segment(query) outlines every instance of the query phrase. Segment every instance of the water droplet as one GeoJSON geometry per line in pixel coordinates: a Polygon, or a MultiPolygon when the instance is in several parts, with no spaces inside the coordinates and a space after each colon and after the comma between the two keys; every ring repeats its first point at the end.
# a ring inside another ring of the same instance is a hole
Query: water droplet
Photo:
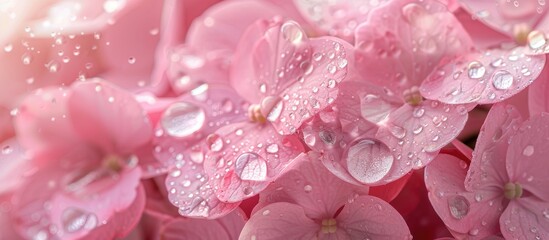
{"type": "Polygon", "coordinates": [[[262,83],[261,85],[260,83],[259,89],[261,93],[266,93],[267,89],[266,88],[266,84],[262,83]]]}
{"type": "Polygon", "coordinates": [[[500,70],[496,72],[493,77],[493,85],[496,89],[501,90],[506,90],[510,88],[512,86],[514,78],[513,77],[510,73],[504,70],[500,70]]]}
{"type": "Polygon", "coordinates": [[[59,68],[60,68],[59,64],[55,61],[50,61],[50,62],[45,65],[45,66],[48,70],[50,73],[54,73],[58,72],[59,68]]]}
{"type": "Polygon", "coordinates": [[[71,233],[79,231],[83,229],[92,229],[96,227],[98,221],[96,216],[94,214],[88,213],[82,210],[74,208],[68,208],[63,211],[61,218],[61,222],[65,231],[71,233]]]}
{"type": "Polygon", "coordinates": [[[388,173],[392,166],[394,159],[390,149],[383,143],[374,139],[370,139],[366,138],[353,142],[347,150],[346,159],[349,173],[358,180],[364,183],[373,183],[379,181],[388,173]]]}
{"type": "Polygon", "coordinates": [[[502,58],[498,58],[494,60],[489,64],[493,67],[500,67],[502,65],[503,61],[503,59],[502,58]]]}
{"type": "Polygon", "coordinates": [[[235,172],[241,180],[261,181],[265,180],[267,175],[267,165],[264,159],[254,153],[248,152],[244,153],[237,157],[235,167],[235,172]]]}
{"type": "Polygon", "coordinates": [[[177,137],[186,137],[197,131],[201,129],[205,121],[205,114],[202,108],[190,103],[183,102],[179,102],[171,105],[163,114],[161,120],[161,124],[163,128],[170,136],[177,137]]]}
{"type": "Polygon", "coordinates": [[[336,85],[336,81],[334,79],[330,79],[328,82],[328,88],[334,88],[336,85]]]}
{"type": "Polygon", "coordinates": [[[264,210],[262,213],[263,216],[266,216],[270,214],[270,210],[264,210]]]}
{"type": "Polygon", "coordinates": [[[276,143],[272,143],[274,144],[269,144],[271,145],[267,146],[266,151],[269,153],[274,154],[278,152],[279,148],[277,144],[276,143]]]}
{"type": "Polygon", "coordinates": [[[242,136],[244,132],[243,131],[242,129],[238,129],[235,131],[235,135],[240,136],[242,136]]]}
{"type": "Polygon", "coordinates": [[[13,50],[13,46],[12,44],[8,44],[4,46],[4,51],[8,53],[12,51],[13,50]]]}
{"type": "Polygon", "coordinates": [[[479,62],[475,61],[472,62],[468,64],[468,74],[469,78],[473,79],[477,79],[481,78],[485,75],[486,71],[485,67],[479,62]]]}
{"type": "Polygon", "coordinates": [[[283,25],[281,29],[284,39],[294,44],[298,44],[299,43],[303,40],[304,35],[302,31],[295,23],[288,22],[283,25]]]}
{"type": "Polygon", "coordinates": [[[421,126],[419,126],[413,130],[413,133],[417,135],[418,134],[422,132],[423,128],[423,126],[419,125],[421,126]]]}
{"type": "Polygon", "coordinates": [[[182,173],[181,170],[176,170],[172,172],[169,174],[173,177],[179,177],[181,174],[182,173]]]}
{"type": "Polygon", "coordinates": [[[130,64],[134,64],[136,62],[136,58],[132,57],[128,58],[128,63],[130,64]]]}
{"type": "Polygon", "coordinates": [[[413,116],[419,118],[423,116],[425,112],[424,108],[418,107],[416,108],[415,108],[413,112],[413,116]]]}
{"type": "Polygon", "coordinates": [[[478,235],[479,231],[479,230],[478,228],[474,228],[469,231],[469,235],[474,236],[478,235]]]}
{"type": "Polygon", "coordinates": [[[549,209],[545,209],[542,213],[545,218],[548,219],[549,219],[549,209]]]}
{"type": "Polygon", "coordinates": [[[534,153],[534,146],[530,145],[529,145],[524,148],[522,153],[523,155],[528,157],[533,155],[534,153]]]}
{"type": "Polygon", "coordinates": [[[223,147],[223,140],[219,135],[215,134],[210,134],[206,139],[206,143],[208,144],[208,148],[212,151],[216,152],[220,151],[223,147]]]}
{"type": "Polygon", "coordinates": [[[346,59],[342,58],[340,59],[338,59],[338,64],[339,68],[343,68],[347,66],[348,62],[346,59]]]}
{"type": "Polygon", "coordinates": [[[336,138],[335,133],[334,133],[331,131],[323,130],[319,132],[319,136],[320,138],[325,144],[334,145],[336,141],[336,138]]]}
{"type": "Polygon", "coordinates": [[[405,129],[404,129],[401,127],[394,125],[393,125],[389,127],[389,129],[393,136],[397,137],[397,138],[401,139],[405,137],[406,133],[405,129]]]}
{"type": "Polygon", "coordinates": [[[280,116],[282,112],[284,104],[283,105],[283,101],[278,101],[280,102],[276,103],[267,116],[267,120],[273,122],[277,120],[280,116]]]}
{"type": "Polygon", "coordinates": [[[332,74],[336,74],[335,73],[337,70],[336,66],[332,64],[329,64],[327,67],[328,72],[332,74]]]}
{"type": "Polygon", "coordinates": [[[534,30],[528,34],[527,40],[528,44],[529,47],[534,50],[538,49],[542,47],[546,44],[547,41],[543,32],[538,31],[534,30]]]}
{"type": "Polygon", "coordinates": [[[26,53],[22,55],[22,61],[24,65],[29,65],[32,61],[32,57],[27,53],[26,53]]]}
{"type": "Polygon", "coordinates": [[[448,201],[449,209],[452,216],[457,219],[461,219],[465,217],[468,214],[470,205],[469,201],[464,197],[459,195],[449,197],[448,201]]]}
{"type": "Polygon", "coordinates": [[[402,14],[405,20],[410,23],[415,23],[418,18],[422,15],[425,14],[426,10],[420,5],[416,3],[408,3],[410,4],[406,4],[402,9],[402,14]]]}
{"type": "Polygon", "coordinates": [[[105,1],[103,4],[103,8],[106,13],[112,13],[119,10],[124,6],[125,2],[125,0],[105,0],[105,1]]]}
{"type": "Polygon", "coordinates": [[[322,60],[323,56],[323,54],[319,52],[315,52],[313,55],[313,59],[316,61],[318,61],[322,60]]]}
{"type": "Polygon", "coordinates": [[[314,188],[310,185],[305,185],[304,187],[304,191],[308,193],[312,191],[313,189],[314,188]]]}
{"type": "Polygon", "coordinates": [[[253,189],[250,187],[246,187],[244,189],[243,187],[243,192],[245,195],[249,195],[248,196],[253,194],[253,189]]]}
{"type": "Polygon", "coordinates": [[[13,149],[8,145],[7,145],[3,147],[1,152],[3,152],[1,153],[5,155],[9,154],[13,152],[13,149]]]}

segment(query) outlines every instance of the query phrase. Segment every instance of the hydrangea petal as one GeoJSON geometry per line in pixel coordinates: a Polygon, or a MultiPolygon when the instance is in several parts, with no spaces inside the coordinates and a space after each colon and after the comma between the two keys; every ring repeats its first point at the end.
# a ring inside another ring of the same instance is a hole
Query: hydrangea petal
{"type": "Polygon", "coordinates": [[[287,238],[292,239],[315,239],[320,229],[321,226],[305,215],[304,209],[300,206],[295,204],[283,202],[277,202],[266,206],[251,216],[250,220],[246,224],[243,229],[239,238],[240,240],[251,239],[270,239],[274,240],[287,238]]]}
{"type": "Polygon", "coordinates": [[[106,151],[115,152],[119,154],[126,154],[130,153],[138,147],[144,145],[152,137],[152,128],[149,121],[140,105],[130,93],[118,88],[107,82],[96,80],[77,83],[71,88],[71,93],[68,100],[68,106],[69,116],[76,130],[83,138],[100,146],[106,151]]]}
{"type": "Polygon", "coordinates": [[[271,181],[275,179],[288,167],[292,164],[297,156],[304,151],[303,147],[297,136],[293,135],[283,136],[279,135],[269,124],[262,124],[245,122],[241,122],[222,127],[214,133],[222,143],[220,147],[212,149],[206,153],[204,161],[206,173],[213,177],[214,182],[213,186],[217,193],[217,197],[222,201],[227,202],[237,202],[255,195],[264,189],[271,181]]]}
{"type": "Polygon", "coordinates": [[[446,103],[453,104],[473,103],[486,104],[500,102],[512,96],[521,91],[531,84],[540,74],[545,63],[545,56],[527,56],[517,48],[509,50],[501,49],[494,49],[468,54],[456,59],[439,70],[439,74],[434,74],[422,84],[420,90],[423,96],[429,99],[438,100],[446,103]]]}
{"type": "Polygon", "coordinates": [[[361,196],[346,205],[336,219],[338,222],[338,226],[349,235],[350,239],[361,239],[365,238],[376,239],[411,239],[410,231],[402,216],[390,205],[382,200],[371,196],[361,196]]]}
{"type": "Polygon", "coordinates": [[[549,229],[549,205],[546,201],[544,202],[531,198],[510,202],[507,208],[502,214],[499,222],[501,227],[501,231],[505,239],[544,239],[549,237],[549,232],[546,230],[549,229]]]}
{"type": "Polygon", "coordinates": [[[549,98],[546,93],[549,92],[549,68],[545,68],[540,75],[539,79],[536,80],[529,88],[528,104],[531,117],[542,112],[549,112],[549,98]]]}
{"type": "Polygon", "coordinates": [[[503,188],[492,188],[488,190],[478,191],[474,193],[466,191],[463,185],[465,178],[467,164],[463,161],[451,155],[440,154],[432,163],[426,167],[425,174],[425,181],[429,194],[429,199],[434,209],[448,227],[450,229],[458,233],[469,235],[468,237],[475,239],[479,239],[499,232],[498,220],[503,210],[503,188]]]}

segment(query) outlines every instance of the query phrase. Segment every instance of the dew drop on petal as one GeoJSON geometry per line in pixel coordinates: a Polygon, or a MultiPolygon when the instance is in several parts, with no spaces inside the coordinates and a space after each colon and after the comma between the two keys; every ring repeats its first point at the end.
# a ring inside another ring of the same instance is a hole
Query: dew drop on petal
{"type": "Polygon", "coordinates": [[[103,8],[106,13],[112,13],[119,10],[124,6],[125,0],[105,0],[103,4],[103,8]]]}
{"type": "Polygon", "coordinates": [[[262,181],[266,179],[267,173],[267,165],[264,159],[257,154],[249,152],[246,152],[237,157],[235,165],[235,172],[240,179],[245,180],[258,181],[262,181]]]}
{"type": "Polygon", "coordinates": [[[277,144],[276,143],[272,143],[274,144],[269,144],[271,145],[267,146],[266,151],[269,153],[274,154],[278,152],[279,150],[279,148],[277,144]]]}
{"type": "Polygon", "coordinates": [[[469,63],[467,73],[468,71],[468,74],[469,78],[473,79],[477,79],[481,78],[485,75],[486,71],[486,69],[481,63],[477,61],[472,61],[474,62],[469,63]]]}
{"type": "Polygon", "coordinates": [[[197,131],[201,129],[204,124],[206,115],[202,108],[190,103],[182,102],[171,104],[168,108],[163,114],[161,118],[161,124],[163,128],[170,136],[177,137],[187,137],[197,131]]]}
{"type": "Polygon", "coordinates": [[[404,138],[406,134],[406,130],[401,127],[394,125],[393,125],[389,127],[389,129],[393,136],[400,139],[404,138]]]}
{"type": "Polygon", "coordinates": [[[494,74],[493,79],[493,83],[492,81],[494,87],[499,90],[505,90],[510,89],[512,85],[514,80],[513,76],[508,72],[504,70],[500,70],[495,73],[494,74]]]}
{"type": "Polygon", "coordinates": [[[469,212],[470,204],[468,200],[464,197],[459,195],[451,196],[448,200],[448,204],[451,215],[456,219],[461,219],[465,217],[468,213],[469,212]]]}
{"type": "Polygon", "coordinates": [[[88,213],[82,210],[70,207],[64,210],[61,217],[61,222],[65,231],[71,233],[79,231],[83,229],[92,229],[96,227],[98,220],[95,214],[88,213]]]}
{"type": "Polygon", "coordinates": [[[296,24],[292,23],[285,23],[282,27],[281,29],[284,39],[294,44],[298,44],[302,41],[304,36],[302,31],[296,24]]]}
{"type": "Polygon", "coordinates": [[[264,210],[262,213],[263,216],[266,216],[270,214],[270,210],[264,210]]]}
{"type": "Polygon", "coordinates": [[[523,155],[528,157],[533,155],[534,153],[534,146],[530,145],[529,145],[524,148],[522,153],[523,155]]]}
{"type": "Polygon", "coordinates": [[[277,120],[280,116],[282,112],[284,106],[283,101],[278,101],[280,102],[276,103],[267,116],[267,120],[273,122],[277,120]]]}
{"type": "Polygon", "coordinates": [[[425,109],[420,107],[416,108],[415,108],[413,112],[413,116],[419,118],[423,116],[425,112],[425,109]]]}
{"type": "Polygon", "coordinates": [[[211,134],[206,138],[206,142],[208,146],[208,147],[211,151],[216,152],[220,151],[223,147],[223,140],[219,135],[215,134],[211,134]]]}
{"type": "Polygon", "coordinates": [[[349,173],[358,180],[364,183],[373,183],[382,179],[390,170],[393,164],[394,158],[389,148],[381,142],[374,139],[365,138],[352,143],[346,152],[346,159],[349,173]]]}
{"type": "Polygon", "coordinates": [[[310,185],[305,185],[304,187],[304,191],[308,193],[312,191],[313,189],[314,188],[310,185]]]}
{"type": "Polygon", "coordinates": [[[543,32],[538,31],[534,30],[535,31],[530,32],[527,38],[527,42],[529,47],[534,50],[538,49],[544,46],[547,42],[546,38],[543,32]]]}
{"type": "Polygon", "coordinates": [[[130,64],[134,64],[136,62],[136,58],[132,57],[128,58],[128,63],[130,64]]]}

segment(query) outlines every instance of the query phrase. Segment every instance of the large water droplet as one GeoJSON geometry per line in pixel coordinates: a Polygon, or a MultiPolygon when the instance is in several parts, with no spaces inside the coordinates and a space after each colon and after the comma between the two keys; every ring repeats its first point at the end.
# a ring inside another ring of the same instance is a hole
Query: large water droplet
{"type": "Polygon", "coordinates": [[[283,25],[281,29],[284,39],[294,44],[298,44],[302,41],[304,36],[302,30],[294,23],[288,22],[283,25]]]}
{"type": "Polygon", "coordinates": [[[500,70],[496,72],[493,77],[493,85],[496,89],[501,90],[506,90],[510,88],[512,86],[514,78],[513,78],[512,74],[504,70],[500,70]]]}
{"type": "Polygon", "coordinates": [[[404,138],[406,134],[406,130],[401,127],[394,125],[393,125],[389,127],[389,129],[393,136],[394,136],[400,139],[404,138]]]}
{"type": "Polygon", "coordinates": [[[533,155],[534,153],[534,146],[530,145],[529,145],[524,148],[522,153],[523,155],[528,157],[533,155]]]}
{"type": "Polygon", "coordinates": [[[535,50],[540,48],[544,46],[545,45],[547,41],[543,32],[537,31],[534,31],[530,32],[527,39],[528,45],[531,49],[535,50]]]}
{"type": "Polygon", "coordinates": [[[74,208],[68,208],[63,211],[61,218],[61,222],[65,231],[71,233],[79,231],[83,229],[92,229],[96,227],[98,221],[96,216],[94,214],[88,213],[82,210],[74,208]]]}
{"type": "Polygon", "coordinates": [[[235,172],[241,180],[261,181],[265,180],[267,175],[267,165],[264,159],[254,153],[248,152],[244,153],[237,157],[235,167],[235,172]]]}
{"type": "Polygon", "coordinates": [[[266,151],[269,153],[274,154],[278,152],[279,150],[279,148],[277,144],[276,143],[272,143],[274,144],[269,144],[271,145],[267,146],[266,151]]]}
{"type": "Polygon", "coordinates": [[[183,102],[179,102],[171,105],[163,114],[161,120],[161,124],[163,128],[170,136],[177,137],[186,137],[201,129],[205,121],[205,114],[202,108],[190,103],[183,102]]]}
{"type": "Polygon", "coordinates": [[[350,174],[358,180],[364,183],[373,183],[379,181],[388,173],[392,166],[394,158],[389,148],[384,144],[374,139],[361,139],[351,144],[347,151],[346,155],[347,167],[350,174]]]}
{"type": "Polygon", "coordinates": [[[486,69],[480,62],[474,61],[468,64],[468,74],[469,78],[473,79],[477,79],[481,78],[485,75],[486,71],[486,69]]]}
{"type": "Polygon", "coordinates": [[[280,102],[276,103],[267,116],[267,120],[273,122],[277,120],[280,116],[282,112],[284,106],[283,101],[278,101],[280,102]]]}
{"type": "Polygon", "coordinates": [[[470,205],[469,201],[464,197],[459,195],[455,195],[457,196],[453,196],[448,199],[448,204],[450,212],[453,217],[457,219],[461,219],[463,218],[468,214],[470,205]]]}

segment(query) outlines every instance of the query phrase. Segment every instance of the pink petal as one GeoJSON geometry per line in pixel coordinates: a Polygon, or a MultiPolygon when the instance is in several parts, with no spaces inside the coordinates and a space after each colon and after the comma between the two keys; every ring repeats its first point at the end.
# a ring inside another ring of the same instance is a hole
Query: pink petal
{"type": "Polygon", "coordinates": [[[384,177],[382,182],[388,182],[399,178],[411,170],[420,168],[428,164],[436,155],[441,148],[455,139],[464,126],[467,120],[468,106],[464,105],[448,105],[435,101],[425,100],[418,106],[404,105],[389,115],[387,123],[379,129],[376,137],[392,148],[392,153],[395,159],[395,164],[390,172],[384,177]]]}
{"type": "Polygon", "coordinates": [[[506,169],[509,176],[509,182],[520,184],[525,192],[533,195],[532,198],[539,199],[549,203],[549,178],[546,167],[548,166],[547,157],[549,153],[549,141],[546,140],[549,138],[549,115],[542,113],[541,115],[535,116],[521,125],[519,130],[515,136],[511,137],[506,157],[506,169]]]}
{"type": "Polygon", "coordinates": [[[2,166],[0,169],[0,182],[2,182],[2,185],[0,185],[0,195],[1,195],[7,192],[15,190],[20,185],[24,182],[26,173],[30,172],[33,167],[30,158],[23,147],[14,139],[9,139],[5,141],[0,143],[0,166],[2,166]]]}
{"type": "Polygon", "coordinates": [[[204,160],[200,158],[200,162],[194,161],[183,161],[168,173],[165,186],[168,191],[168,198],[172,204],[179,208],[179,213],[186,217],[204,218],[213,219],[221,217],[238,208],[240,202],[229,203],[221,202],[216,195],[215,189],[212,183],[213,179],[205,173],[202,162],[204,160]]]}
{"type": "Polygon", "coordinates": [[[452,145],[462,154],[469,160],[471,160],[473,156],[473,151],[471,148],[460,141],[456,139],[457,140],[452,141],[452,145]]]}
{"type": "Polygon", "coordinates": [[[304,151],[303,146],[296,135],[283,136],[279,135],[269,124],[260,124],[256,123],[242,122],[222,127],[216,131],[216,135],[222,143],[219,147],[213,148],[205,154],[205,169],[209,176],[213,176],[213,186],[217,193],[217,197],[222,201],[229,202],[238,202],[257,194],[261,191],[273,180],[279,177],[282,172],[293,163],[295,158],[304,151]]]}
{"type": "Polygon", "coordinates": [[[409,229],[401,215],[390,205],[382,200],[371,196],[361,196],[346,205],[336,219],[338,226],[349,235],[350,239],[360,239],[364,238],[379,239],[407,239],[411,238],[410,230],[409,229]]]}
{"type": "Polygon", "coordinates": [[[353,185],[342,181],[328,171],[316,158],[303,157],[295,160],[300,162],[299,163],[270,185],[260,196],[260,202],[256,208],[257,209],[270,204],[283,201],[284,202],[294,203],[302,207],[304,212],[309,218],[316,219],[320,219],[332,217],[337,211],[350,200],[359,195],[366,195],[368,192],[368,187],[353,185]]]}
{"type": "Polygon", "coordinates": [[[72,125],[71,119],[68,113],[67,104],[70,91],[64,88],[46,88],[48,89],[38,90],[32,94],[27,96],[20,106],[15,119],[15,127],[18,139],[25,148],[32,152],[38,152],[70,149],[76,144],[81,142],[72,125]]]}
{"type": "Polygon", "coordinates": [[[511,201],[506,209],[501,216],[499,223],[500,223],[501,231],[505,239],[544,239],[549,237],[549,217],[549,205],[546,199],[543,203],[536,199],[529,198],[525,199],[521,198],[517,201],[511,201]]]}
{"type": "Polygon", "coordinates": [[[485,49],[496,46],[502,43],[511,41],[510,37],[487,26],[478,18],[473,16],[468,12],[462,8],[460,8],[453,13],[460,22],[464,28],[470,35],[476,48],[481,49],[485,49]]]}
{"type": "Polygon", "coordinates": [[[138,147],[143,145],[148,141],[152,135],[152,130],[149,121],[140,105],[131,94],[120,89],[107,82],[95,80],[74,84],[68,102],[68,106],[69,116],[75,128],[83,138],[101,147],[103,150],[120,154],[129,154],[138,147]]]}
{"type": "Polygon", "coordinates": [[[284,14],[278,8],[266,2],[249,0],[241,1],[228,1],[222,2],[210,8],[200,17],[195,20],[191,26],[187,34],[187,44],[201,50],[209,51],[214,50],[227,50],[234,51],[238,43],[248,26],[260,19],[267,19],[284,14]]]}
{"type": "Polygon", "coordinates": [[[218,221],[195,219],[176,218],[164,224],[160,230],[159,235],[160,239],[171,239],[175,240],[180,239],[201,239],[205,240],[214,239],[224,239],[228,240],[237,239],[245,223],[245,218],[241,211],[234,211],[233,213],[217,220],[218,221]]]}
{"type": "Polygon", "coordinates": [[[320,32],[339,37],[350,42],[353,42],[354,36],[354,31],[358,23],[366,21],[370,11],[390,1],[384,0],[378,1],[374,1],[364,4],[364,2],[359,0],[328,1],[316,0],[310,1],[306,0],[299,0],[294,1],[297,8],[306,19],[317,28],[320,32]]]}
{"type": "Polygon", "coordinates": [[[393,182],[384,185],[374,186],[369,188],[369,195],[379,198],[387,202],[391,202],[393,200],[398,196],[409,181],[409,180],[412,175],[410,172],[409,174],[405,175],[401,178],[393,182]]]}
{"type": "Polygon", "coordinates": [[[544,68],[538,80],[533,83],[529,89],[529,96],[528,100],[530,115],[532,116],[542,112],[549,112],[549,97],[546,95],[549,91],[549,86],[548,82],[549,76],[549,68],[544,68]]]}
{"type": "Polygon", "coordinates": [[[203,157],[198,154],[202,149],[200,145],[193,149],[195,145],[204,140],[207,142],[207,147],[212,148],[221,147],[223,143],[219,146],[216,135],[211,135],[219,128],[230,124],[248,120],[244,114],[247,110],[245,101],[238,96],[230,87],[222,85],[211,84],[202,85],[188,95],[181,97],[166,104],[162,104],[157,111],[163,111],[159,119],[157,124],[153,141],[155,148],[154,154],[161,164],[169,168],[182,161],[191,159],[195,157],[203,157]]]}
{"type": "Polygon", "coordinates": [[[546,15],[548,6],[539,4],[535,1],[516,1],[516,6],[514,2],[500,1],[486,1],[466,0],[462,0],[461,5],[472,15],[479,19],[492,28],[510,36],[514,36],[514,26],[520,24],[524,24],[531,29],[535,29],[537,22],[546,15]]]}
{"type": "Polygon", "coordinates": [[[14,135],[14,132],[13,119],[9,110],[1,106],[0,107],[0,142],[6,140],[14,135]]]}
{"type": "Polygon", "coordinates": [[[295,204],[283,202],[277,202],[264,207],[253,215],[243,228],[239,238],[240,240],[249,239],[270,239],[274,240],[281,239],[315,239],[320,229],[320,225],[306,216],[302,207],[295,204]]]}
{"type": "Polygon", "coordinates": [[[465,178],[467,164],[461,160],[451,155],[441,154],[431,164],[426,167],[425,176],[426,185],[429,192],[429,198],[434,209],[448,227],[450,229],[458,233],[467,234],[471,237],[480,239],[484,236],[488,236],[499,232],[498,219],[503,210],[503,188],[484,188],[473,193],[466,191],[463,185],[465,178]]]}
{"type": "Polygon", "coordinates": [[[124,15],[127,11],[140,2],[139,0],[133,0],[120,2],[118,1],[108,1],[103,4],[98,4],[94,1],[62,0],[51,4],[48,8],[47,15],[42,18],[34,19],[31,24],[31,27],[38,36],[49,36],[53,32],[64,34],[72,34],[91,33],[96,32],[102,29],[119,16],[124,15]]]}
{"type": "Polygon", "coordinates": [[[475,103],[484,104],[500,102],[512,96],[521,91],[533,82],[540,74],[545,63],[545,56],[528,56],[518,49],[505,50],[503,49],[494,49],[465,55],[444,66],[440,71],[441,74],[434,74],[426,81],[421,86],[421,92],[424,97],[452,104],[469,103],[475,103]]]}
{"type": "Polygon", "coordinates": [[[12,207],[11,200],[12,195],[3,193],[1,194],[0,195],[0,204],[8,209],[8,211],[0,211],[0,234],[1,232],[3,238],[17,240],[22,240],[25,239],[21,237],[18,233],[14,224],[14,223],[10,217],[10,213],[9,208],[11,208],[12,207]]]}
{"type": "Polygon", "coordinates": [[[475,153],[471,162],[470,170],[467,175],[467,180],[464,187],[468,190],[472,191],[489,186],[501,188],[510,180],[505,169],[505,164],[509,138],[515,134],[518,127],[522,120],[518,111],[510,106],[505,106],[502,104],[497,104],[492,107],[479,134],[475,148],[475,153]]]}
{"type": "Polygon", "coordinates": [[[419,86],[434,70],[442,62],[468,52],[472,47],[471,39],[459,23],[443,4],[436,1],[417,1],[400,0],[392,1],[372,11],[368,20],[357,28],[355,35],[355,44],[357,52],[356,60],[359,72],[366,78],[377,85],[386,87],[397,96],[401,96],[403,91],[415,86],[419,86]]]}
{"type": "Polygon", "coordinates": [[[115,179],[110,175],[99,175],[90,181],[87,180],[95,174],[100,173],[100,169],[89,170],[94,163],[87,161],[94,158],[93,153],[80,150],[75,150],[74,154],[69,155],[58,165],[53,163],[41,169],[26,182],[23,186],[24,191],[18,191],[15,196],[16,209],[16,222],[27,237],[44,235],[52,237],[56,236],[68,239],[74,239],[91,234],[105,234],[115,236],[122,236],[129,232],[138,221],[144,206],[144,193],[139,184],[141,173],[139,168],[128,169],[120,172],[115,179]],[[121,221],[115,221],[118,214],[124,215],[121,221]],[[69,163],[73,158],[84,161],[69,163]],[[57,229],[57,231],[49,231],[49,229],[57,229]]]}

